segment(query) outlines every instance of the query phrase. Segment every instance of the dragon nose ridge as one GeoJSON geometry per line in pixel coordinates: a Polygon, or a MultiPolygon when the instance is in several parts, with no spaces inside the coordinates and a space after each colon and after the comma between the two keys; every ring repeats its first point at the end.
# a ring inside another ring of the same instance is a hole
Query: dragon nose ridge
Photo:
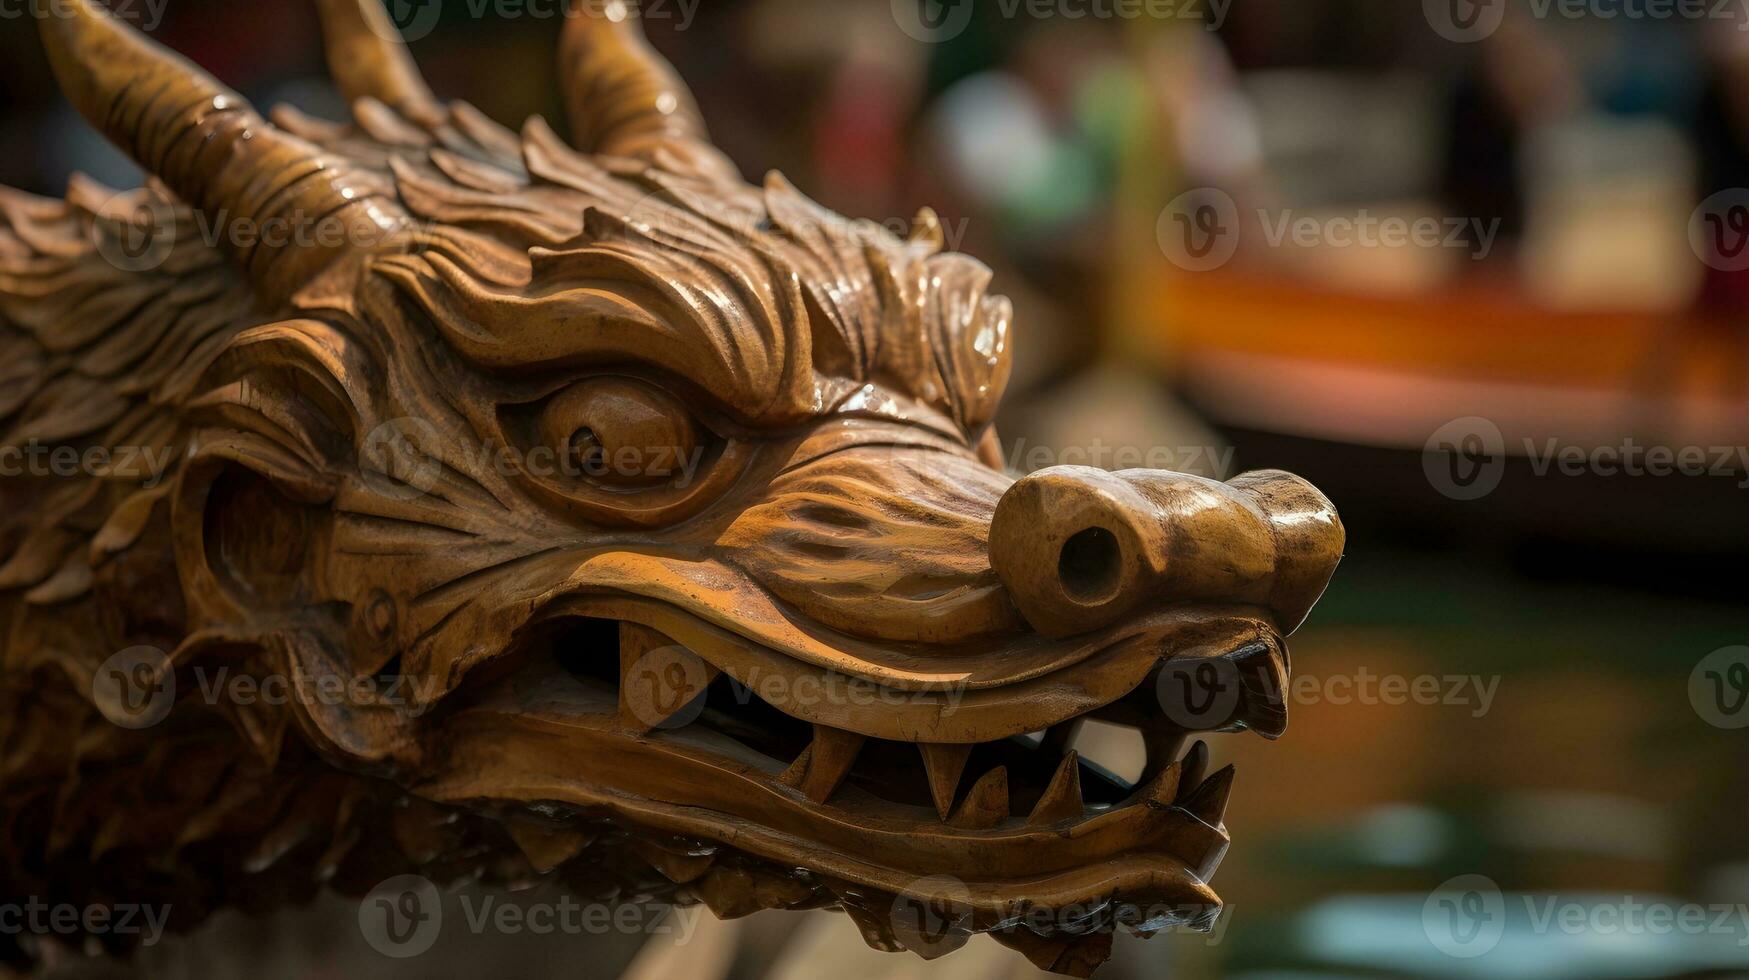
{"type": "Polygon", "coordinates": [[[1040,633],[1058,638],[1108,625],[1148,601],[1163,604],[1186,600],[1251,603],[1270,609],[1284,635],[1298,626],[1326,586],[1341,556],[1346,534],[1331,502],[1309,483],[1283,471],[1257,471],[1224,483],[1186,474],[1152,470],[1105,471],[1081,466],[1058,466],[1036,472],[1014,483],[999,501],[990,530],[990,561],[1025,619],[1040,633]]]}

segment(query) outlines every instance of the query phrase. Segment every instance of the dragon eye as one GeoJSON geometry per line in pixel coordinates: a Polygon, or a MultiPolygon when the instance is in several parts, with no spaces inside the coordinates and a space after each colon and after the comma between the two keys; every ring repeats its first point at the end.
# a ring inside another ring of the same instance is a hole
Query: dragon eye
{"type": "Polygon", "coordinates": [[[642,383],[624,378],[599,378],[581,382],[553,397],[538,417],[538,433],[542,443],[553,450],[567,472],[608,486],[634,488],[670,483],[696,465],[703,445],[700,429],[689,413],[673,397],[642,383]]]}

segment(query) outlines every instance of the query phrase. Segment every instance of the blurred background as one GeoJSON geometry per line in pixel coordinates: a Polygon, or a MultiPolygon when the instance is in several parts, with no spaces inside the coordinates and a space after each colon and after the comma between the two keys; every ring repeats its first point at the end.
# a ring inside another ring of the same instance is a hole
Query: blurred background
{"type": "MultiPolygon", "coordinates": [[[[1743,4],[1530,0],[646,0],[650,35],[692,84],[718,141],[752,178],[776,168],[830,208],[904,229],[922,204],[939,211],[949,246],[985,259],[1017,306],[1017,368],[999,428],[1016,471],[1060,463],[1177,468],[1222,478],[1263,466],[1296,470],[1336,500],[1349,530],[1348,558],[1293,648],[1296,677],[1285,738],[1215,737],[1215,763],[1240,767],[1228,821],[1236,843],[1215,883],[1229,906],[1214,934],[1121,938],[1106,977],[1749,977],[1749,575],[1749,14],[1743,4]],[[1441,884],[1475,875],[1451,894],[1499,902],[1498,934],[1477,957],[1441,884]],[[1631,924],[1635,905],[1705,910],[1706,929],[1631,924]],[[1570,930],[1545,914],[1578,908],[1570,930]]],[[[377,956],[359,939],[353,904],[337,900],[258,921],[223,915],[200,933],[151,948],[131,968],[150,975],[389,976],[969,977],[1032,977],[1023,960],[982,939],[936,963],[868,952],[843,916],[763,914],[726,927],[706,917],[684,943],[642,936],[443,937],[436,953],[404,964],[377,956]]],[[[554,3],[397,0],[414,52],[435,88],[513,126],[533,112],[557,121],[554,3]]],[[[324,73],[312,3],[132,0],[134,19],[263,106],[284,101],[335,120],[345,111],[324,73]]],[[[0,183],[57,195],[74,169],[121,187],[140,179],[57,95],[22,2],[0,13],[0,183]]],[[[1140,764],[1140,747],[1110,730],[1104,756],[1140,764]]],[[[67,962],[67,975],[123,969],[67,962]]]]}

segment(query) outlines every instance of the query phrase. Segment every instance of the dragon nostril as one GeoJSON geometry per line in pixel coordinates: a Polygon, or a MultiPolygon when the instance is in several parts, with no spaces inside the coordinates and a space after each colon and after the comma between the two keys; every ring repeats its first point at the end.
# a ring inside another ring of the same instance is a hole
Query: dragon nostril
{"type": "Polygon", "coordinates": [[[1108,599],[1116,592],[1120,579],[1121,548],[1115,535],[1104,527],[1093,526],[1077,532],[1064,543],[1058,560],[1058,576],[1064,590],[1070,598],[1083,603],[1097,603],[1108,599]]]}

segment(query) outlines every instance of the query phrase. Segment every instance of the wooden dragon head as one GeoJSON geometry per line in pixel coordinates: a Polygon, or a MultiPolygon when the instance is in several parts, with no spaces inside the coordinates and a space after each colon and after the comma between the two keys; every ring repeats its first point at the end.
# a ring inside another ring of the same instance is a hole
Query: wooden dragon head
{"type": "Polygon", "coordinates": [[[0,445],[22,452],[67,446],[94,465],[0,479],[0,627],[6,636],[0,774],[14,887],[104,888],[72,867],[136,868],[100,879],[175,895],[179,917],[324,880],[355,889],[388,874],[555,876],[595,893],[672,895],[732,916],[763,908],[842,907],[876,946],[936,954],[985,931],[1047,968],[1084,974],[1104,959],[1116,924],[1141,932],[1212,921],[1231,769],[1210,775],[1198,730],[1283,731],[1286,645],[1335,569],[1344,535],[1329,501],[1295,476],[1263,471],[1222,483],[1166,472],[1055,467],[1018,479],[1002,471],[991,421],[1009,373],[1011,309],[975,259],[942,252],[939,227],[926,211],[909,240],[829,213],[775,175],[751,187],[709,142],[688,92],[645,43],[624,0],[580,4],[567,15],[560,55],[575,150],[535,118],[517,134],[429,93],[375,0],[322,0],[331,65],[355,115],[344,127],[281,110],[269,121],[197,67],[143,38],[86,0],[39,20],[55,71],[73,105],[156,178],[148,189],[117,196],[76,178],[64,203],[0,191],[0,445]],[[1079,758],[1069,746],[1087,716],[1141,728],[1150,756],[1134,787],[1079,758]],[[239,698],[225,675],[281,683],[281,698],[239,698]],[[1202,690],[1169,681],[1188,664],[1226,681],[1202,690]]]}

